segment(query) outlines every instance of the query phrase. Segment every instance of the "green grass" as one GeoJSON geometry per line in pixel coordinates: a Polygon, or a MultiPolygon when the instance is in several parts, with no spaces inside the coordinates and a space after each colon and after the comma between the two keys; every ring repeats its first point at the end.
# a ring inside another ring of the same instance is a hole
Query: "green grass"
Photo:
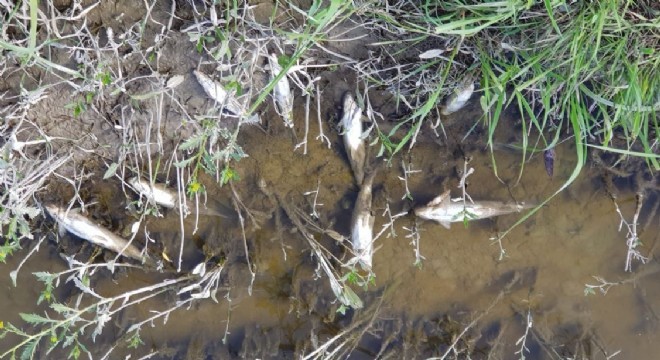
{"type": "MultiPolygon", "coordinates": [[[[660,109],[660,54],[659,50],[660,20],[644,10],[643,2],[607,1],[591,4],[578,2],[573,4],[550,0],[542,2],[503,1],[477,2],[449,1],[425,1],[418,16],[402,22],[388,19],[393,25],[406,31],[438,35],[449,35],[465,37],[465,47],[478,53],[482,83],[482,103],[491,147],[500,116],[506,107],[514,105],[524,117],[523,141],[528,144],[528,130],[534,129],[547,148],[554,146],[560,138],[556,132],[565,129],[573,130],[573,135],[588,140],[588,144],[633,156],[642,152],[653,169],[659,170],[656,142],[659,134],[657,114],[660,109]],[[616,131],[626,138],[626,145],[622,148],[612,142],[616,131]],[[503,42],[515,51],[503,51],[503,42]]],[[[441,78],[437,86],[444,85],[441,78]]]]}
{"type": "MultiPolygon", "coordinates": [[[[481,81],[480,100],[484,113],[483,120],[495,175],[498,171],[494,149],[496,130],[506,109],[515,107],[523,119],[519,146],[522,152],[518,181],[523,176],[527,157],[536,152],[552,148],[567,137],[574,137],[577,161],[572,173],[552,196],[516,223],[514,228],[577,179],[585,164],[589,147],[629,157],[644,158],[652,172],[660,170],[659,157],[660,129],[657,115],[660,107],[660,18],[649,2],[617,0],[596,2],[534,1],[448,1],[426,0],[418,7],[412,5],[387,13],[375,7],[371,9],[371,17],[392,28],[396,29],[416,43],[443,36],[454,48],[448,63],[452,63],[458,47],[477,55],[473,64],[466,63],[462,66],[477,66],[481,81]]],[[[391,157],[403,148],[422,121],[430,119],[430,110],[440,105],[440,93],[452,90],[446,89],[448,72],[461,73],[459,66],[439,66],[434,84],[437,90],[419,101],[420,105],[388,135],[379,134],[391,157]],[[413,121],[414,125],[398,142],[393,140],[394,133],[404,123],[413,121]]]]}
{"type": "MultiPolygon", "coordinates": [[[[627,1],[608,1],[595,4],[573,4],[569,12],[562,11],[560,3],[546,7],[546,16],[526,21],[514,19],[486,35],[502,39],[506,36],[519,39],[517,45],[520,50],[512,57],[501,56],[483,40],[475,41],[482,49],[482,58],[491,58],[482,62],[485,104],[496,104],[493,110],[485,112],[492,154],[493,134],[503,107],[513,104],[524,116],[522,136],[524,148],[529,143],[527,127],[533,128],[547,148],[553,147],[560,138],[560,133],[565,129],[574,136],[577,161],[573,173],[555,193],[541,204],[539,208],[563,190],[577,178],[586,161],[587,145],[627,156],[642,156],[654,171],[660,170],[658,162],[658,125],[656,111],[660,110],[659,96],[660,78],[657,71],[660,55],[657,51],[658,21],[643,21],[632,15],[637,9],[632,9],[627,1]],[[625,143],[614,141],[616,133],[624,135],[625,143]],[[488,91],[489,86],[497,90],[488,91]],[[534,107],[533,102],[542,105],[534,107]]],[[[536,208],[516,223],[514,227],[535,212],[536,208]]]]}
{"type": "MultiPolygon", "coordinates": [[[[281,71],[259,93],[250,106],[246,117],[259,110],[278,82],[316,46],[329,40],[327,35],[338,23],[361,16],[364,23],[374,20],[395,34],[395,40],[385,39],[379,44],[397,47],[391,54],[394,59],[406,58],[406,50],[422,46],[429,40],[446,46],[445,57],[400,64],[406,66],[398,81],[410,85],[423,76],[426,83],[404,94],[395,94],[397,101],[404,95],[412,107],[408,116],[386,134],[377,129],[383,152],[391,159],[408,145],[412,146],[415,133],[435,114],[440,103],[465,74],[477,75],[481,81],[478,94],[484,116],[479,120],[484,127],[496,177],[498,173],[495,146],[498,126],[502,126],[501,118],[508,109],[516,109],[522,118],[519,148],[522,153],[517,180],[522,179],[529,156],[553,147],[568,138],[575,144],[576,160],[572,172],[551,195],[499,236],[499,241],[577,179],[586,165],[590,148],[613,153],[621,158],[636,157],[643,159],[652,171],[660,170],[659,158],[660,66],[660,17],[653,1],[607,0],[592,2],[502,0],[498,1],[457,0],[428,0],[408,3],[399,9],[385,8],[380,1],[365,2],[358,8],[348,0],[314,0],[308,10],[299,9],[289,2],[278,2],[277,6],[285,11],[284,19],[271,20],[270,35],[287,46],[280,58],[281,71]],[[287,11],[302,17],[295,25],[278,28],[277,22],[287,19],[287,11]]],[[[205,190],[198,180],[198,173],[219,174],[221,185],[238,179],[237,162],[246,155],[238,144],[239,125],[233,130],[223,129],[212,115],[193,118],[198,128],[197,132],[181,142],[177,149],[186,154],[174,166],[190,171],[187,192],[192,196],[205,190]],[[222,141],[222,150],[212,151],[208,145],[222,141]]],[[[51,301],[49,313],[58,319],[23,313],[23,321],[36,327],[31,334],[8,323],[3,334],[11,334],[21,339],[13,347],[0,354],[0,358],[14,356],[33,358],[39,348],[71,347],[71,357],[78,358],[86,349],[78,340],[84,329],[99,322],[95,306],[109,304],[122,299],[118,297],[105,299],[93,305],[69,308],[51,301]]],[[[0,231],[7,240],[0,248],[0,262],[20,247],[19,240],[30,236],[28,220],[37,217],[39,209],[25,206],[36,189],[30,188],[55,170],[43,168],[30,173],[17,165],[19,160],[6,158],[3,165],[24,176],[20,182],[4,184],[6,193],[22,189],[20,200],[11,204],[6,196],[0,197],[0,231]]],[[[68,76],[71,81],[83,80],[85,71],[73,70],[46,59],[51,40],[38,41],[46,26],[39,27],[38,0],[28,0],[29,20],[18,19],[15,13],[6,13],[0,24],[14,24],[25,33],[13,40],[0,40],[0,50],[19,58],[27,67],[35,65],[49,72],[68,76]]],[[[250,23],[239,16],[243,11],[243,2],[225,1],[217,8],[225,23],[196,37],[195,48],[209,59],[227,58],[233,60],[231,51],[219,45],[242,43],[251,32],[250,23]]],[[[98,93],[89,91],[82,99],[72,103],[73,115],[79,115],[98,93]]],[[[97,68],[97,85],[108,86],[114,82],[111,69],[97,68]]],[[[337,294],[344,308],[361,300],[349,289],[337,294]]],[[[364,79],[382,88],[392,84],[378,74],[363,74],[364,79]]],[[[132,101],[148,101],[165,91],[157,90],[131,96],[132,101]]],[[[350,272],[338,282],[356,282],[361,286],[370,282],[350,272]]],[[[140,344],[139,327],[130,339],[131,347],[140,344]]],[[[114,162],[104,177],[112,177],[120,166],[114,162]]],[[[52,289],[47,285],[42,298],[50,300],[52,289]]],[[[147,23],[146,17],[140,29],[143,34],[147,23]]]]}

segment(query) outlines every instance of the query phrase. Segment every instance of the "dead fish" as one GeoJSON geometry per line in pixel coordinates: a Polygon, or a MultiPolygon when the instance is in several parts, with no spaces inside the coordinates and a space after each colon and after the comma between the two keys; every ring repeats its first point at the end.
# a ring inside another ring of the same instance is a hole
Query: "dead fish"
{"type": "Polygon", "coordinates": [[[343,113],[340,122],[345,148],[356,180],[358,184],[362,184],[364,177],[364,169],[366,154],[366,145],[363,138],[362,111],[354,100],[350,92],[347,92],[343,98],[343,113]]]}
{"type": "Polygon", "coordinates": [[[137,177],[132,177],[128,182],[138,193],[144,196],[149,200],[158,205],[169,209],[178,208],[179,201],[178,200],[178,193],[161,184],[150,184],[150,182],[137,177]]]}
{"type": "Polygon", "coordinates": [[[554,177],[553,176],[554,168],[554,162],[556,155],[554,147],[551,148],[544,151],[544,162],[546,171],[550,178],[554,177]]]}
{"type": "MultiPolygon", "coordinates": [[[[293,110],[293,96],[291,92],[289,82],[286,73],[275,85],[273,89],[273,97],[275,104],[275,106],[280,116],[282,116],[286,127],[293,128],[293,122],[292,118],[293,110]]],[[[271,54],[268,58],[271,73],[273,80],[282,70],[278,62],[277,56],[275,54],[271,54]]]]}
{"type": "Polygon", "coordinates": [[[372,212],[372,191],[373,181],[377,171],[373,171],[363,182],[352,214],[351,231],[351,240],[356,257],[364,269],[371,269],[372,265],[373,249],[373,229],[375,217],[372,212]]]}
{"type": "Polygon", "coordinates": [[[426,205],[415,208],[414,214],[424,219],[436,221],[449,230],[451,222],[463,222],[466,218],[468,221],[488,218],[522,211],[522,210],[534,207],[534,205],[516,204],[510,204],[494,201],[477,201],[473,203],[467,203],[467,204],[452,202],[450,196],[450,191],[448,190],[434,199],[426,205]]]}
{"type": "Polygon", "coordinates": [[[223,110],[241,118],[247,123],[259,123],[261,119],[256,115],[252,115],[246,119],[244,108],[239,101],[226,91],[222,85],[207,75],[197,70],[194,70],[194,74],[197,80],[208,96],[221,106],[223,110]]]}
{"type": "Polygon", "coordinates": [[[474,91],[475,87],[474,83],[471,78],[469,80],[460,85],[450,96],[445,103],[441,110],[441,115],[448,115],[453,113],[461,109],[465,106],[472,95],[474,91]]]}
{"type": "MultiPolygon", "coordinates": [[[[129,185],[131,185],[135,191],[149,200],[158,205],[169,209],[173,209],[178,212],[180,208],[179,203],[179,197],[177,192],[162,184],[152,184],[148,181],[138,177],[134,177],[128,180],[129,185]]],[[[218,216],[227,218],[228,217],[225,213],[212,209],[204,207],[199,209],[199,214],[204,215],[218,216]]],[[[184,208],[184,213],[188,213],[189,209],[184,208]]]]}
{"type": "Polygon", "coordinates": [[[147,255],[143,256],[140,250],[135,246],[129,243],[127,240],[96,224],[76,210],[71,210],[67,212],[66,209],[53,205],[45,205],[46,210],[58,223],[62,228],[72,234],[93,244],[104,248],[141,262],[154,263],[147,255]]]}

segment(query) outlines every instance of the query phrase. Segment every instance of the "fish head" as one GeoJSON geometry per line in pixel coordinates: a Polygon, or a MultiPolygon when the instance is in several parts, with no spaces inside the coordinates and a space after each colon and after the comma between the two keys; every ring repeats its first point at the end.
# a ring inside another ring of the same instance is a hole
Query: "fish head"
{"type": "Polygon", "coordinates": [[[50,216],[54,218],[58,218],[60,213],[63,212],[61,208],[55,205],[51,204],[45,204],[47,205],[43,205],[43,206],[49,214],[50,216]]]}
{"type": "Polygon", "coordinates": [[[348,91],[343,95],[342,102],[342,107],[344,114],[349,113],[353,111],[357,105],[350,91],[348,91]]]}
{"type": "Polygon", "coordinates": [[[139,192],[142,187],[139,177],[131,177],[127,182],[129,185],[139,192]]]}
{"type": "Polygon", "coordinates": [[[279,63],[277,55],[274,53],[270,53],[268,57],[269,66],[271,71],[273,74],[273,76],[276,76],[280,71],[281,73],[282,69],[279,63]]]}
{"type": "MultiPolygon", "coordinates": [[[[346,92],[343,97],[342,102],[342,115],[340,124],[345,132],[350,128],[358,124],[359,124],[361,128],[361,110],[350,92],[346,92]]],[[[361,129],[360,134],[361,136],[361,129]]]]}
{"type": "Polygon", "coordinates": [[[450,192],[451,191],[447,190],[435,198],[426,205],[416,207],[414,210],[415,215],[427,219],[430,214],[437,211],[438,209],[445,208],[451,204],[450,200],[450,192]]]}
{"type": "Polygon", "coordinates": [[[448,216],[447,212],[451,204],[450,191],[447,190],[426,205],[414,208],[414,214],[422,219],[435,221],[449,229],[451,220],[448,216]]]}
{"type": "Polygon", "coordinates": [[[464,81],[456,88],[455,92],[459,97],[463,98],[467,97],[468,98],[471,96],[475,89],[475,87],[474,78],[469,78],[464,81]]]}

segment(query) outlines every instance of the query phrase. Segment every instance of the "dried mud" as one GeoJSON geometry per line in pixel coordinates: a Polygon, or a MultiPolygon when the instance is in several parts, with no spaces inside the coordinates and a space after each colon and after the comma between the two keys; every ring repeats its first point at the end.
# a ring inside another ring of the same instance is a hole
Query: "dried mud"
{"type": "MultiPolygon", "coordinates": [[[[473,358],[518,358],[516,341],[525,333],[528,313],[533,319],[532,335],[526,339],[530,359],[553,359],[575,356],[592,359],[605,359],[599,348],[622,351],[622,358],[650,358],[660,350],[657,340],[660,288],[656,271],[610,290],[607,295],[584,296],[585,283],[594,283],[593,275],[620,281],[656,264],[660,225],[653,211],[659,201],[656,179],[640,164],[622,174],[604,171],[601,162],[591,160],[577,181],[502,240],[507,256],[498,261],[499,247],[489,240],[518,220],[517,214],[444,228],[438,224],[417,221],[410,214],[395,221],[395,235],[378,238],[374,260],[375,286],[358,290],[366,309],[338,314],[339,305],[306,244],[278,204],[258,189],[260,180],[289,205],[311,212],[314,197],[304,193],[318,190],[318,225],[348,236],[352,207],[358,192],[336,125],[343,93],[356,90],[356,77],[350,69],[341,66],[333,71],[321,70],[323,127],[332,147],[313,139],[319,130],[312,115],[307,155],[293,148],[304,134],[304,98],[296,96],[294,135],[286,128],[268,100],[260,110],[264,125],[242,129],[238,142],[249,156],[236,164],[240,180],[233,183],[234,189],[256,220],[246,219],[247,256],[238,219],[201,216],[194,234],[194,214],[185,220],[183,270],[188,271],[206,258],[221,259],[227,264],[221,285],[229,290],[231,301],[200,301],[141,331],[144,346],[128,350],[121,336],[132,323],[148,317],[150,309],[164,310],[178,299],[175,294],[157,297],[123,312],[88,348],[98,357],[118,342],[113,356],[138,356],[157,349],[162,359],[293,358],[314,350],[314,346],[353,326],[359,335],[351,359],[440,357],[457,338],[457,348],[468,349],[473,358]],[[651,183],[642,213],[644,251],[651,259],[649,265],[639,265],[631,275],[623,272],[626,248],[611,196],[614,191],[623,214],[630,219],[635,210],[635,190],[651,183]],[[415,266],[414,248],[404,228],[420,227],[422,266],[415,266]],[[247,255],[257,274],[249,295],[250,275],[247,255]],[[464,328],[476,320],[468,332],[458,339],[464,328]]],[[[529,155],[518,182],[522,154],[504,147],[495,150],[499,180],[495,176],[482,127],[471,128],[481,116],[477,93],[467,108],[443,120],[445,135],[436,136],[428,123],[423,125],[416,146],[394,157],[389,166],[382,166],[375,183],[376,232],[388,221],[382,214],[389,203],[393,215],[429,201],[445,189],[456,189],[465,157],[476,173],[469,177],[468,192],[476,200],[541,202],[568,180],[577,160],[570,141],[558,145],[554,178],[547,177],[542,155],[529,155]],[[402,161],[419,171],[407,179],[413,201],[405,198],[406,189],[402,180],[402,161]]],[[[134,219],[127,205],[137,198],[116,179],[102,180],[107,164],[121,156],[122,132],[116,127],[131,119],[135,138],[144,140],[150,132],[146,126],[157,112],[163,116],[159,128],[150,130],[163,136],[164,149],[151,146],[153,153],[170,154],[177,143],[195,132],[193,125],[182,120],[182,107],[169,101],[161,108],[131,107],[127,95],[108,97],[112,103],[96,103],[77,117],[66,107],[76,95],[65,83],[48,90],[48,97],[29,109],[28,119],[49,135],[78,140],[52,148],[53,152],[74,152],[74,161],[60,174],[88,173],[78,195],[89,205],[89,216],[115,233],[125,234],[134,219]]],[[[70,236],[62,236],[56,244],[51,219],[43,219],[40,231],[50,239],[21,271],[17,286],[0,298],[3,322],[20,323],[18,313],[43,312],[43,306],[34,308],[40,289],[30,272],[65,270],[60,253],[74,255],[82,261],[115,257],[70,236]]],[[[173,95],[189,115],[204,113],[213,105],[191,74],[203,60],[185,34],[177,33],[193,16],[189,7],[178,5],[173,30],[158,52],[157,68],[164,74],[186,76],[173,95]]],[[[143,19],[145,10],[141,2],[104,3],[89,13],[88,20],[101,35],[104,28],[124,29],[143,19]]],[[[164,218],[151,217],[143,225],[155,241],[152,251],[177,258],[182,235],[176,212],[164,211],[164,218]]],[[[159,281],[169,275],[133,270],[116,272],[100,271],[92,281],[97,293],[109,295],[159,281]]],[[[0,81],[0,91],[16,91],[52,81],[47,73],[16,72],[0,81]]],[[[393,122],[380,124],[386,130],[401,114],[388,91],[379,88],[368,93],[374,108],[393,122]]],[[[233,209],[230,186],[220,187],[212,176],[202,175],[211,208],[233,209]]],[[[501,144],[517,143],[519,133],[519,114],[510,110],[502,121],[494,138],[501,144]]],[[[70,185],[54,178],[39,195],[42,200],[65,204],[76,194],[70,185]]],[[[366,58],[369,37],[352,42],[328,44],[331,50],[356,58],[366,58]]],[[[123,70],[128,79],[150,71],[128,53],[123,70]]],[[[338,259],[347,259],[346,246],[324,235],[319,241],[338,259]]],[[[79,290],[67,284],[54,295],[63,301],[74,302],[79,290]]],[[[256,2],[255,17],[268,19],[272,11],[270,2],[256,2]]],[[[170,4],[160,4],[151,13],[155,20],[166,23],[170,4]]],[[[148,81],[135,81],[129,93],[140,94],[154,89],[148,81]]],[[[18,266],[20,253],[0,267],[5,274],[18,266]]],[[[369,160],[375,165],[383,161],[372,146],[369,160]]],[[[171,173],[158,179],[177,183],[171,173]]],[[[1,348],[8,348],[12,339],[0,340],[1,348]]],[[[9,290],[11,283],[6,275],[0,281],[9,290]]],[[[148,25],[147,34],[153,35],[160,30],[148,25]]]]}

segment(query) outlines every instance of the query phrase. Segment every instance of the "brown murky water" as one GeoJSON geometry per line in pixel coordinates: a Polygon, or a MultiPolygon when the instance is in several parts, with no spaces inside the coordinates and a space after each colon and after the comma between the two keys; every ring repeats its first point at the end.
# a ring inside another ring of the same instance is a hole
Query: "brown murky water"
{"type": "MultiPolygon", "coordinates": [[[[260,230],[247,223],[249,255],[257,274],[251,296],[248,292],[250,278],[237,220],[201,216],[198,233],[192,235],[192,220],[186,220],[184,269],[190,269],[204,258],[203,251],[226,258],[226,272],[221,283],[231,289],[219,292],[219,303],[207,299],[171,314],[166,324],[157,319],[155,327],[145,326],[141,333],[145,345],[135,350],[117,349],[113,356],[125,352],[139,354],[158,349],[162,358],[195,357],[203,353],[217,359],[232,356],[291,357],[315,332],[321,341],[342,330],[378,305],[371,332],[363,336],[354,358],[371,358],[384,349],[384,354],[413,357],[442,355],[447,345],[448,327],[460,330],[481,315],[469,334],[477,358],[480,350],[505,358],[518,357],[516,341],[525,331],[526,313],[532,314],[534,334],[526,342],[532,358],[550,358],[550,348],[567,357],[581,347],[583,358],[604,358],[598,345],[611,354],[620,349],[620,358],[649,358],[658,351],[657,312],[660,302],[657,256],[658,220],[641,217],[649,226],[641,235],[645,253],[653,259],[646,265],[636,265],[634,273],[623,273],[626,251],[625,234],[618,231],[619,218],[595,168],[586,167],[580,179],[502,240],[507,256],[499,261],[500,248],[489,240],[519,219],[517,214],[470,223],[468,228],[459,223],[448,230],[432,222],[419,222],[422,267],[415,266],[415,250],[404,228],[415,226],[412,215],[396,219],[393,229],[397,235],[379,237],[374,261],[375,285],[359,292],[367,308],[339,316],[325,277],[315,278],[316,266],[307,246],[282,212],[255,185],[262,177],[273,192],[305,211],[311,211],[312,198],[303,193],[318,189],[319,223],[348,235],[351,209],[358,191],[337,134],[331,130],[332,149],[311,141],[308,156],[294,151],[290,133],[267,134],[255,128],[244,133],[241,140],[250,157],[239,162],[240,181],[234,184],[246,207],[263,214],[260,230]],[[585,283],[595,284],[593,274],[614,282],[647,272],[633,283],[613,287],[607,295],[584,296],[585,283]],[[229,315],[227,343],[222,345],[229,315]]],[[[490,157],[475,144],[440,143],[422,140],[413,150],[380,171],[375,185],[376,232],[387,222],[382,214],[388,202],[394,214],[410,207],[402,180],[401,158],[422,172],[410,175],[409,186],[415,204],[425,203],[446,187],[456,187],[456,169],[463,167],[462,153],[474,157],[469,165],[477,170],[469,179],[468,193],[476,200],[490,200],[539,202],[554,192],[570,174],[574,165],[572,146],[566,144],[557,148],[558,159],[553,180],[546,175],[540,155],[527,162],[520,182],[516,185],[521,155],[510,151],[496,151],[500,183],[493,174],[490,157]]],[[[41,287],[29,272],[66,270],[55,244],[48,240],[21,270],[17,288],[12,287],[8,275],[2,278],[6,296],[1,297],[2,321],[21,325],[18,312],[43,312],[43,308],[34,306],[41,287]]],[[[170,293],[130,308],[113,321],[90,348],[97,355],[103,354],[132,323],[148,318],[151,309],[168,309],[178,298],[170,293]]],[[[112,276],[106,269],[92,278],[98,294],[112,295],[175,276],[122,270],[112,276]]],[[[169,249],[177,249],[180,236],[177,214],[167,213],[165,218],[148,220],[147,226],[152,237],[169,249]]],[[[618,199],[623,215],[630,220],[635,210],[634,194],[622,184],[618,199]]],[[[231,207],[229,187],[218,188],[206,179],[211,200],[231,207]]],[[[71,302],[79,291],[67,284],[55,294],[60,301],[71,302]]],[[[340,244],[325,238],[321,242],[339,258],[345,252],[340,244]]],[[[17,266],[20,253],[0,268],[5,275],[17,266]]],[[[3,349],[13,342],[10,337],[2,341],[3,349]]],[[[62,242],[81,243],[67,235],[62,242]]],[[[652,207],[655,193],[643,208],[652,207]]]]}
{"type": "MultiPolygon", "coordinates": [[[[247,255],[238,218],[200,216],[196,232],[194,215],[184,221],[183,274],[136,270],[98,271],[91,279],[92,288],[101,296],[111,296],[187,274],[208,255],[212,262],[224,261],[217,300],[200,300],[141,328],[142,347],[128,349],[124,336],[128,327],[172,306],[185,298],[171,291],[131,307],[111,320],[95,342],[84,342],[97,359],[117,345],[109,359],[131,354],[133,358],[155,351],[158,359],[290,358],[312,352],[315,341],[320,344],[344,330],[354,327],[357,340],[351,359],[441,357],[466,327],[470,327],[457,346],[470,351],[473,358],[520,358],[518,339],[526,333],[528,313],[532,324],[525,342],[527,359],[581,358],[601,359],[620,350],[618,359],[652,359],[660,350],[657,313],[660,309],[660,266],[657,259],[660,223],[652,210],[659,200],[658,190],[648,190],[640,221],[641,252],[650,259],[646,266],[636,262],[633,273],[623,272],[627,248],[625,232],[619,231],[620,217],[603,182],[603,169],[589,160],[579,179],[501,241],[507,256],[500,260],[500,247],[490,240],[518,221],[520,213],[448,228],[417,220],[411,215],[402,216],[377,240],[374,260],[375,285],[357,291],[366,308],[341,315],[325,275],[318,271],[317,260],[279,204],[258,188],[260,180],[287,205],[309,214],[316,209],[319,225],[348,236],[353,203],[359,192],[335,126],[342,93],[355,88],[354,74],[342,67],[335,71],[320,71],[323,85],[322,115],[332,148],[314,140],[319,128],[311,121],[308,155],[292,148],[303,136],[304,100],[296,100],[296,140],[268,103],[264,129],[254,127],[243,130],[238,141],[249,155],[236,166],[241,180],[232,184],[245,207],[255,216],[245,220],[247,255]],[[584,295],[585,284],[597,284],[592,275],[623,284],[611,288],[607,294],[584,295]],[[416,226],[419,231],[421,266],[416,266],[415,248],[407,230],[416,226]],[[248,259],[257,274],[252,287],[248,259]]],[[[476,95],[468,108],[444,120],[447,137],[436,137],[426,123],[414,148],[394,157],[389,166],[381,166],[374,188],[375,232],[389,222],[384,212],[388,206],[394,215],[429,201],[445,189],[459,196],[457,185],[465,156],[476,171],[469,178],[468,192],[474,200],[541,202],[554,193],[569,177],[575,165],[575,150],[569,141],[558,146],[553,179],[547,176],[541,154],[527,160],[519,182],[521,154],[502,145],[495,150],[499,180],[494,174],[490,154],[485,150],[483,130],[478,127],[465,140],[461,140],[480,115],[476,95]],[[402,163],[420,171],[411,174],[407,182],[413,201],[405,198],[402,163]]],[[[36,331],[20,319],[19,313],[43,314],[47,306],[35,304],[43,287],[31,273],[39,271],[58,272],[68,270],[59,253],[74,254],[79,261],[89,260],[95,249],[68,235],[56,243],[51,219],[45,219],[40,229],[47,239],[22,268],[15,288],[7,274],[17,268],[27,248],[0,266],[0,282],[5,290],[0,298],[1,320],[30,332],[36,331]]],[[[101,181],[105,167],[83,163],[97,172],[83,185],[86,201],[99,201],[90,208],[93,216],[117,233],[129,227],[132,219],[125,205],[134,198],[125,198],[117,181],[101,181]]],[[[190,75],[200,58],[186,36],[174,37],[163,48],[162,67],[187,77],[176,95],[190,113],[201,113],[211,105],[190,75]]],[[[59,121],[42,123],[54,135],[70,136],[79,132],[79,122],[90,123],[84,130],[99,135],[96,142],[119,144],[120,137],[103,122],[71,118],[62,106],[67,100],[48,98],[33,110],[38,114],[49,113],[59,121]]],[[[182,236],[177,213],[166,211],[163,218],[149,218],[144,225],[158,249],[177,261],[182,236]]],[[[636,206],[634,190],[640,185],[632,177],[614,178],[613,187],[624,218],[631,222],[636,206]]],[[[232,209],[232,191],[203,175],[211,208],[232,209]]],[[[173,141],[187,133],[174,106],[163,112],[162,132],[173,141]]],[[[518,116],[512,112],[502,120],[495,138],[500,144],[518,143],[518,116]]],[[[391,98],[386,92],[369,93],[373,106],[386,115],[394,111],[391,98]]],[[[66,202],[74,195],[69,187],[53,181],[44,197],[66,202]]],[[[347,260],[346,245],[319,234],[319,242],[337,258],[347,260]]],[[[74,304],[80,291],[68,282],[53,293],[59,302],[74,304]]],[[[359,51],[356,44],[333,44],[335,51],[359,51]]],[[[10,336],[0,340],[0,349],[8,349],[18,339],[10,336]]],[[[113,24],[111,9],[100,9],[107,23],[113,24]]],[[[380,163],[377,147],[371,149],[370,163],[380,163]]],[[[166,8],[154,10],[154,17],[162,16],[166,8]]],[[[37,357],[46,358],[44,342],[37,357]]],[[[134,119],[147,116],[136,111],[134,119]]],[[[639,164],[635,171],[649,171],[639,164]]]]}

